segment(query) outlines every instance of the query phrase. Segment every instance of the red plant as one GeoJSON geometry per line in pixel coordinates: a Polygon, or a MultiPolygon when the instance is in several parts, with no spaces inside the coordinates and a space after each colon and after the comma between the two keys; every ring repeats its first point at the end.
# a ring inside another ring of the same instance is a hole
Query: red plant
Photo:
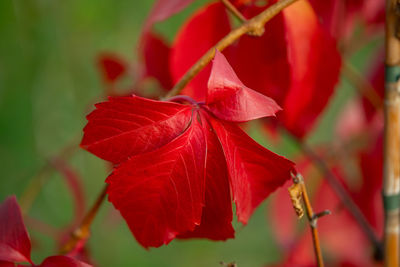
{"type": "Polygon", "coordinates": [[[25,263],[25,262],[29,263],[29,266],[48,267],[87,267],[91,266],[68,256],[52,256],[47,258],[39,265],[34,264],[31,259],[31,242],[27,231],[23,221],[19,206],[15,197],[8,197],[0,206],[0,266],[8,267],[15,266],[16,263],[19,266],[27,266],[25,265],[20,265],[21,262],[25,263]]]}
{"type": "Polygon", "coordinates": [[[157,246],[168,243],[176,237],[206,237],[212,239],[224,239],[233,237],[233,229],[231,225],[232,215],[230,200],[230,190],[237,207],[238,220],[243,223],[247,222],[255,207],[272,192],[290,178],[290,173],[293,169],[293,163],[267,150],[250,139],[234,122],[242,122],[273,115],[280,109],[273,100],[244,86],[240,81],[222,54],[217,51],[208,85],[207,101],[203,104],[186,97],[174,97],[169,101],[188,101],[190,105],[150,100],[136,96],[112,98],[107,101],[96,105],[97,109],[87,116],[88,120],[81,146],[96,155],[115,164],[114,172],[107,178],[109,199],[122,214],[136,238],[144,247],[157,246]]]}

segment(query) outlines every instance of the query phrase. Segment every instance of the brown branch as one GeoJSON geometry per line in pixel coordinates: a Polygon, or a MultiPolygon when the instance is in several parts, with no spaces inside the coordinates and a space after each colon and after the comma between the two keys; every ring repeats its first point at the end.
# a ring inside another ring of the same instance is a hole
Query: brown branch
{"type": "Polygon", "coordinates": [[[399,37],[400,21],[400,2],[397,0],[386,0],[386,18],[385,39],[386,53],[385,86],[384,109],[385,118],[384,133],[384,163],[383,190],[383,196],[385,212],[385,218],[384,239],[385,245],[384,258],[386,267],[396,267],[400,266],[400,191],[400,41],[399,37]]]}
{"type": "Polygon", "coordinates": [[[285,8],[297,1],[298,0],[281,0],[276,3],[265,10],[258,15],[248,20],[240,26],[232,31],[218,42],[215,46],[211,48],[191,67],[175,85],[171,90],[164,98],[168,98],[179,94],[183,89],[213,58],[215,53],[215,49],[222,51],[227,47],[232,44],[242,36],[246,34],[250,34],[260,36],[264,33],[264,25],[276,15],[285,8]]]}
{"type": "Polygon", "coordinates": [[[65,254],[72,251],[83,241],[83,242],[89,237],[90,233],[90,228],[93,221],[98,212],[99,208],[106,198],[108,185],[106,184],[103,188],[92,207],[85,216],[81,223],[72,233],[70,238],[61,249],[60,253],[65,254]]]}
{"type": "Polygon", "coordinates": [[[301,198],[302,199],[311,230],[315,257],[316,257],[317,267],[323,267],[324,265],[320,244],[318,232],[317,227],[317,220],[321,217],[330,213],[329,211],[325,211],[321,213],[315,214],[312,208],[306,188],[303,177],[298,173],[297,175],[293,175],[293,182],[294,184],[289,190],[296,212],[300,218],[303,214],[302,207],[299,207],[298,201],[299,203],[301,198]]]}
{"type": "Polygon", "coordinates": [[[342,68],[342,72],[343,74],[359,92],[362,95],[373,105],[376,110],[380,110],[382,106],[382,104],[381,97],[379,96],[374,88],[370,82],[364,78],[364,76],[358,72],[356,68],[349,62],[345,60],[343,62],[342,68]]]}
{"type": "Polygon", "coordinates": [[[242,22],[242,23],[247,21],[247,20],[239,10],[228,0],[221,0],[221,1],[224,5],[236,18],[242,22]]]}

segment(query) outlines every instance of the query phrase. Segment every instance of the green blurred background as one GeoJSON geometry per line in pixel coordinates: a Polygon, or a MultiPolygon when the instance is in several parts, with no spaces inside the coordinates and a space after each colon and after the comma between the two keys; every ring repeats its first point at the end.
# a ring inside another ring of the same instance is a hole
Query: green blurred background
{"type": "MultiPolygon", "coordinates": [[[[67,144],[78,143],[85,123],[85,115],[103,92],[104,85],[96,65],[96,59],[99,53],[105,51],[115,52],[132,62],[136,59],[135,48],[142,25],[154,1],[122,0],[0,0],[0,159],[1,169],[0,200],[13,193],[20,198],[32,179],[39,173],[48,158],[58,154],[67,144]]],[[[240,266],[261,266],[267,263],[279,262],[280,254],[273,238],[266,213],[267,202],[259,208],[246,227],[234,223],[237,230],[236,239],[225,242],[212,242],[205,240],[173,241],[170,245],[148,251],[139,246],[110,203],[106,202],[94,223],[92,235],[89,241],[89,250],[97,266],[219,266],[220,261],[230,262],[234,261],[240,266]]],[[[55,243],[51,237],[43,233],[33,221],[38,220],[60,230],[69,223],[73,216],[73,204],[71,196],[60,175],[51,171],[28,214],[27,226],[34,243],[33,259],[37,264],[45,257],[57,252],[55,243]]],[[[103,161],[80,149],[67,161],[81,175],[84,186],[87,205],[92,203],[103,186],[108,169],[103,161]]],[[[309,141],[313,143],[329,142],[333,136],[334,119],[344,104],[354,93],[346,82],[342,82],[329,106],[309,141]]],[[[170,42],[178,28],[189,14],[206,1],[195,1],[195,3],[178,15],[157,26],[157,30],[163,33],[170,42]]],[[[355,55],[351,61],[361,69],[365,68],[369,53],[377,44],[371,44],[355,55]]],[[[286,156],[292,158],[297,149],[286,139],[281,146],[273,149],[286,156]]],[[[252,128],[253,136],[262,144],[270,146],[266,139],[257,134],[257,123],[252,128]]]]}

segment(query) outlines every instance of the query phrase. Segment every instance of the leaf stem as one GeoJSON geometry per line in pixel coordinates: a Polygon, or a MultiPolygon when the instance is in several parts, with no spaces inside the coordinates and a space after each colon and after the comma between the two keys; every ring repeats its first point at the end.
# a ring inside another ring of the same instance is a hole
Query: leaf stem
{"type": "Polygon", "coordinates": [[[306,213],[309,223],[311,231],[314,249],[317,265],[319,267],[323,267],[324,265],[320,244],[320,242],[317,227],[317,220],[321,217],[330,213],[329,211],[325,211],[320,213],[315,214],[312,208],[311,204],[304,181],[303,177],[299,174],[293,175],[293,180],[294,184],[300,187],[301,194],[306,213]]]}
{"type": "Polygon", "coordinates": [[[242,22],[242,23],[247,21],[247,20],[239,10],[228,0],[221,0],[221,1],[224,5],[236,18],[242,22]]]}
{"type": "Polygon", "coordinates": [[[179,94],[183,89],[213,58],[215,53],[215,49],[221,51],[232,44],[242,36],[249,33],[253,35],[260,36],[264,33],[264,25],[276,15],[285,8],[297,1],[298,0],[280,0],[262,12],[258,15],[250,19],[245,22],[240,26],[238,28],[234,29],[217,43],[214,47],[210,48],[183,76],[175,85],[164,98],[168,98],[179,94]]]}
{"type": "Polygon", "coordinates": [[[85,216],[81,223],[72,233],[70,238],[61,249],[60,251],[63,255],[72,251],[81,243],[86,241],[90,234],[90,228],[93,221],[106,197],[107,193],[108,184],[106,184],[98,196],[95,202],[91,208],[85,216]]]}

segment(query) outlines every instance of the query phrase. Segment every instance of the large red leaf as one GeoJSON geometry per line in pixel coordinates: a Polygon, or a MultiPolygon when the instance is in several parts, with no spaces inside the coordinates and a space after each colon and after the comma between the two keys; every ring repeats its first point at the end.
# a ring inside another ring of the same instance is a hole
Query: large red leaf
{"type": "Polygon", "coordinates": [[[263,117],[274,116],[277,111],[281,110],[274,100],[247,87],[241,82],[228,62],[221,52],[216,50],[211,73],[208,83],[208,91],[206,103],[214,115],[223,120],[241,122],[247,121],[263,117]]]}
{"type": "Polygon", "coordinates": [[[95,110],[87,116],[89,122],[84,129],[84,136],[80,146],[99,157],[114,163],[119,163],[136,154],[153,150],[166,144],[181,134],[187,127],[190,119],[191,107],[175,103],[155,101],[135,96],[131,97],[121,97],[109,98],[109,101],[97,104],[95,110]]]}
{"type": "Polygon", "coordinates": [[[231,123],[219,121],[211,119],[212,126],[218,137],[223,148],[230,177],[230,181],[233,198],[236,204],[238,220],[245,224],[248,220],[254,210],[268,195],[286,182],[290,177],[290,173],[293,169],[294,164],[290,161],[266,149],[254,141],[237,126],[231,123]]]}
{"type": "Polygon", "coordinates": [[[45,259],[38,267],[90,267],[91,265],[85,263],[75,259],[71,257],[65,256],[60,256],[62,255],[58,256],[52,256],[45,259]]]}
{"type": "Polygon", "coordinates": [[[169,243],[178,234],[193,230],[195,226],[200,224],[202,211],[204,204],[205,141],[202,128],[196,114],[192,117],[192,123],[185,133],[159,149],[151,152],[137,155],[130,158],[115,169],[111,176],[107,177],[109,199],[122,214],[139,243],[145,247],[151,246],[156,247],[169,243]]]}
{"type": "MultiPolygon", "coordinates": [[[[170,65],[173,82],[177,82],[192,65],[207,51],[212,47],[224,36],[230,31],[230,26],[227,14],[224,5],[220,3],[213,3],[197,11],[186,23],[180,30],[173,44],[171,54],[170,65]]],[[[210,72],[211,66],[207,65],[183,90],[183,94],[188,95],[199,101],[204,101],[207,90],[206,86],[210,72]]]]}
{"type": "Polygon", "coordinates": [[[218,139],[214,131],[207,120],[208,115],[204,112],[201,112],[203,129],[207,142],[205,184],[205,204],[200,225],[196,226],[195,230],[180,236],[182,238],[190,238],[197,237],[208,238],[214,240],[223,240],[234,237],[234,230],[231,223],[232,219],[232,209],[229,185],[229,176],[226,164],[225,163],[225,157],[218,139]]]}
{"type": "Polygon", "coordinates": [[[291,68],[291,86],[283,106],[284,110],[283,114],[285,127],[298,137],[302,137],[310,130],[318,116],[326,105],[332,94],[338,79],[341,62],[340,56],[336,48],[336,44],[332,38],[322,29],[312,8],[307,1],[301,0],[287,8],[283,12],[286,29],[286,35],[288,51],[288,57],[291,68]]]}
{"type": "MultiPolygon", "coordinates": [[[[223,94],[215,93],[210,89],[211,101],[199,104],[192,100],[190,105],[183,105],[170,102],[153,101],[138,97],[128,97],[112,98],[107,102],[97,104],[97,109],[89,115],[82,146],[102,157],[117,163],[112,174],[107,178],[109,199],[122,214],[139,243],[145,247],[156,247],[169,243],[173,238],[203,237],[215,240],[224,240],[235,235],[231,224],[232,214],[230,196],[231,191],[236,204],[239,221],[246,223],[256,206],[278,187],[290,178],[290,173],[293,169],[293,163],[267,150],[255,142],[234,124],[218,119],[217,115],[223,118],[228,111],[235,108],[230,98],[234,93],[239,104],[237,117],[230,117],[237,120],[238,115],[247,119],[269,115],[269,108],[261,107],[262,113],[245,107],[252,104],[250,100],[265,102],[266,97],[252,91],[241,84],[222,55],[217,53],[216,66],[217,71],[213,72],[211,86],[221,84],[225,76],[227,81],[222,89],[223,94]],[[219,102],[226,104],[225,110],[214,109],[207,104],[219,102]],[[244,88],[237,88],[238,82],[244,88]],[[247,93],[237,92],[244,89],[247,93]],[[215,110],[222,113],[215,114],[215,110]]],[[[175,101],[189,98],[177,97],[175,101]]]]}
{"type": "Polygon", "coordinates": [[[0,261],[17,262],[28,262],[32,263],[30,255],[31,247],[30,239],[28,235],[27,231],[23,222],[22,215],[15,196],[13,196],[6,199],[0,206],[0,261]]]}

